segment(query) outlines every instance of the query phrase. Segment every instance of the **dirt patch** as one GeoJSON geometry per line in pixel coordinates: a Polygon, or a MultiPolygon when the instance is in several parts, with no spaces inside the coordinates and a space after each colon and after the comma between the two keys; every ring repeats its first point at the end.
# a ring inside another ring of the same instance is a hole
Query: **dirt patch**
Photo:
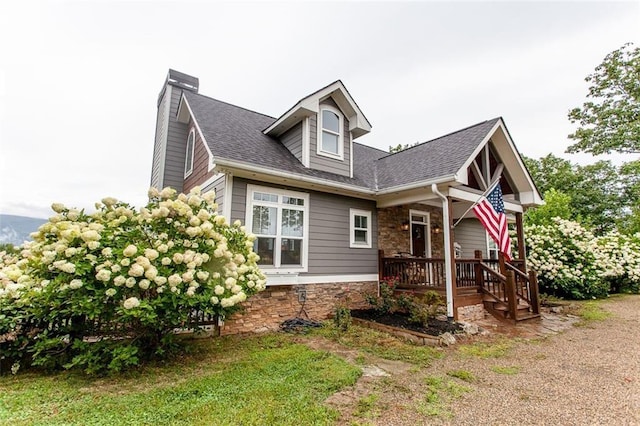
{"type": "Polygon", "coordinates": [[[463,328],[462,325],[456,322],[435,318],[429,319],[426,326],[411,322],[408,315],[400,312],[381,314],[373,310],[354,310],[350,312],[353,317],[375,322],[386,325],[400,328],[434,336],[439,336],[447,332],[452,333],[462,332],[463,328]]]}
{"type": "Polygon", "coordinates": [[[301,338],[301,343],[334,353],[366,369],[372,366],[374,372],[384,371],[390,375],[365,375],[353,386],[329,397],[326,402],[340,412],[339,425],[412,425],[419,424],[452,425],[498,424],[509,425],[534,424],[640,424],[640,332],[640,296],[626,296],[603,301],[601,307],[613,314],[611,318],[576,327],[574,323],[579,320],[570,309],[558,314],[544,310],[540,320],[514,325],[488,317],[477,324],[488,333],[465,337],[461,344],[443,349],[445,356],[426,367],[378,358],[321,338],[309,336],[301,338]],[[508,343],[507,349],[499,353],[489,349],[504,344],[506,338],[508,343]],[[460,351],[462,345],[474,347],[478,350],[460,351]]]}

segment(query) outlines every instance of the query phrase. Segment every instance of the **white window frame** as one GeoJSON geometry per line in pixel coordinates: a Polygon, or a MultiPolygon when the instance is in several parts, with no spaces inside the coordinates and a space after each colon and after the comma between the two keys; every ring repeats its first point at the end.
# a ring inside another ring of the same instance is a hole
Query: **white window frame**
{"type": "Polygon", "coordinates": [[[344,119],[342,113],[337,109],[328,105],[321,105],[318,115],[317,126],[317,154],[323,156],[341,160],[345,159],[344,158],[344,119]],[[339,130],[337,134],[331,130],[325,129],[323,128],[322,115],[325,110],[333,113],[337,115],[339,124],[338,130],[339,130]],[[325,132],[338,136],[338,154],[332,152],[323,150],[322,143],[323,139],[321,135],[325,132]]]}
{"type": "Polygon", "coordinates": [[[189,133],[186,144],[185,157],[185,164],[184,177],[186,178],[192,174],[193,170],[194,159],[196,139],[195,136],[195,130],[196,129],[192,128],[189,133]],[[189,159],[189,151],[191,151],[190,154],[190,164],[187,160],[189,159]],[[191,142],[191,147],[190,144],[190,140],[191,142]]]}
{"type": "Polygon", "coordinates": [[[350,209],[350,213],[349,217],[350,223],[350,248],[372,248],[372,212],[370,211],[358,209],[350,209]],[[362,216],[367,218],[367,228],[356,228],[354,222],[356,216],[362,216]],[[365,229],[367,233],[366,236],[366,242],[360,242],[356,241],[355,236],[355,230],[362,230],[365,229]]]}
{"type": "Polygon", "coordinates": [[[485,231],[486,240],[487,244],[487,258],[492,259],[499,259],[499,249],[497,243],[491,238],[489,234],[485,231]],[[492,257],[492,253],[495,253],[495,257],[492,257]]]}
{"type": "Polygon", "coordinates": [[[245,223],[247,231],[253,233],[253,206],[257,205],[276,208],[276,231],[274,245],[274,265],[259,265],[264,272],[285,273],[308,272],[309,222],[309,194],[276,188],[253,185],[247,185],[245,223]],[[282,235],[282,211],[284,208],[289,209],[299,210],[303,212],[303,237],[291,237],[282,235]],[[301,265],[281,265],[281,242],[283,238],[288,239],[301,239],[302,243],[301,265]],[[278,197],[277,202],[253,200],[256,192],[275,195],[278,197]],[[302,199],[304,200],[304,206],[285,204],[281,201],[283,196],[302,199]]]}

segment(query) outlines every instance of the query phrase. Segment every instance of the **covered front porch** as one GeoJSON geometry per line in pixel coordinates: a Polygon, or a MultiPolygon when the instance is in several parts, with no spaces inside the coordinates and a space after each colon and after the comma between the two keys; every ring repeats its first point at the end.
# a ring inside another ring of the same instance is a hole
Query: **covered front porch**
{"type": "Polygon", "coordinates": [[[404,200],[413,202],[393,205],[393,201],[379,203],[378,214],[379,279],[391,277],[397,281],[399,290],[417,293],[432,290],[439,292],[446,299],[448,316],[458,319],[468,318],[472,313],[483,314],[485,310],[499,318],[517,321],[539,317],[539,304],[537,280],[534,272],[527,270],[526,263],[523,224],[523,207],[517,199],[511,186],[506,183],[504,201],[511,226],[515,231],[513,258],[511,262],[506,262],[480,222],[470,209],[483,194],[481,190],[464,186],[439,189],[435,184],[432,188],[424,188],[411,197],[396,198],[395,202],[404,200]]]}
{"type": "Polygon", "coordinates": [[[534,273],[527,270],[523,226],[523,214],[527,208],[542,204],[541,198],[502,120],[497,120],[490,128],[472,127],[408,150],[401,156],[402,166],[397,163],[396,173],[402,168],[407,176],[420,175],[426,178],[419,182],[394,186],[379,191],[377,201],[379,264],[379,278],[393,277],[402,291],[416,291],[437,290],[445,296],[448,316],[456,319],[467,315],[467,307],[484,314],[485,309],[498,317],[516,321],[539,316],[537,281],[534,273]],[[506,262],[497,247],[471,209],[499,183],[502,194],[499,198],[504,206],[504,211],[514,235],[512,235],[512,262],[506,262]]]}

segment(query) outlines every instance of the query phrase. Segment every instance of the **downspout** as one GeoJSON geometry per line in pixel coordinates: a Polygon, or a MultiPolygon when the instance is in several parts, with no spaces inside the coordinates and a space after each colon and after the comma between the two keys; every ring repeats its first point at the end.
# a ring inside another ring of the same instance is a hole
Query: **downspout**
{"type": "Polygon", "coordinates": [[[449,319],[454,319],[453,286],[451,268],[453,259],[451,257],[451,235],[450,222],[447,197],[438,190],[437,186],[434,182],[431,187],[433,193],[439,197],[442,201],[443,219],[444,240],[445,274],[446,302],[447,308],[447,315],[449,319]]]}

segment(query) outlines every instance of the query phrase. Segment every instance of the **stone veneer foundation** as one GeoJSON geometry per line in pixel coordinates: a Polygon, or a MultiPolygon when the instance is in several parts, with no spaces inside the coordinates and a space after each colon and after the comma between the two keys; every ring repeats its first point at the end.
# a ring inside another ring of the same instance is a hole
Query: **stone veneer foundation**
{"type": "Polygon", "coordinates": [[[457,308],[457,320],[463,322],[470,322],[484,319],[486,312],[483,304],[476,304],[474,305],[470,305],[457,308]]]}
{"type": "Polygon", "coordinates": [[[220,332],[221,336],[244,333],[259,333],[278,329],[280,324],[284,321],[291,318],[300,317],[318,321],[327,319],[331,317],[336,306],[348,299],[350,309],[359,309],[368,307],[364,294],[378,294],[378,283],[374,281],[365,282],[331,283],[296,285],[269,286],[263,291],[253,296],[243,303],[244,311],[239,312],[226,319],[220,332]],[[300,291],[306,291],[306,303],[299,302],[300,291]]]}

